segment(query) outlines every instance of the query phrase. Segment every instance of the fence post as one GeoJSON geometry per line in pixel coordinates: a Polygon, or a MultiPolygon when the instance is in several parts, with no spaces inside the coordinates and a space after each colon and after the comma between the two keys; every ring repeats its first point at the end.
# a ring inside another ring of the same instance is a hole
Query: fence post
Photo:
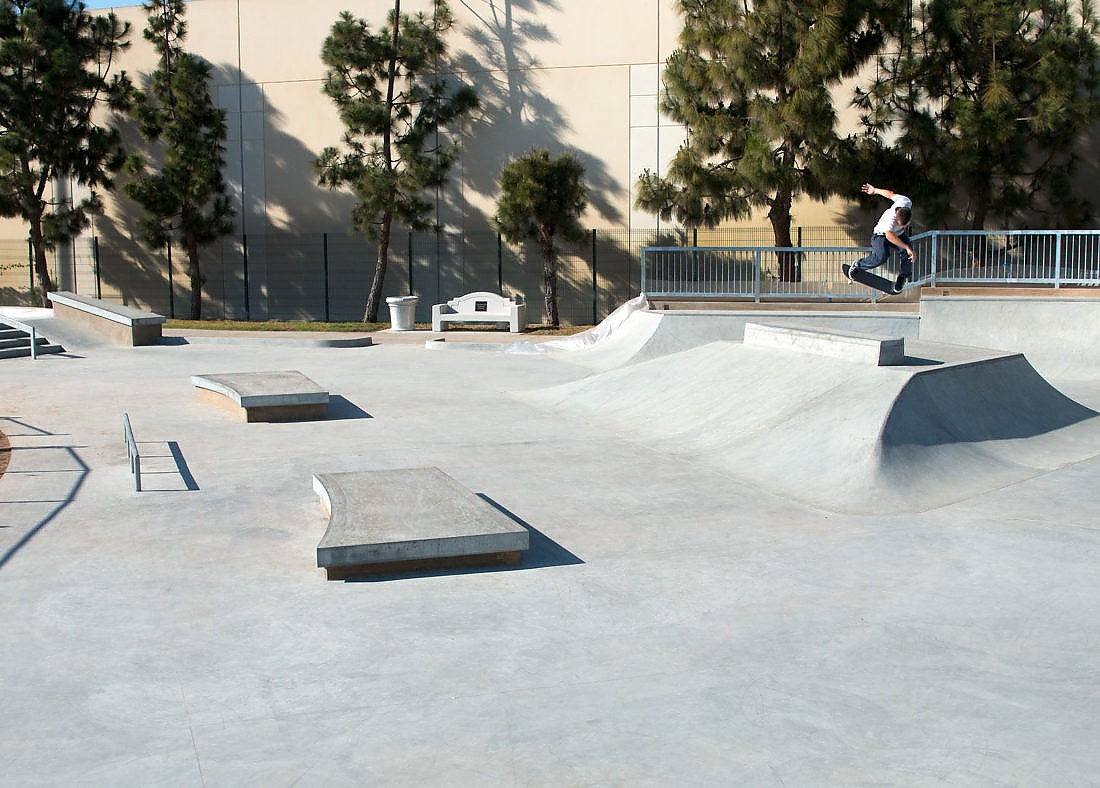
{"type": "Polygon", "coordinates": [[[330,306],[329,283],[329,267],[328,244],[328,232],[322,234],[323,246],[324,308],[324,318],[325,322],[330,322],[330,306]]]}
{"type": "Polygon", "coordinates": [[[99,247],[98,236],[93,236],[92,240],[93,258],[93,262],[96,286],[96,299],[102,299],[102,292],[100,266],[99,247]]]}
{"type": "Polygon", "coordinates": [[[644,246],[641,251],[640,260],[640,295],[644,295],[646,292],[646,274],[647,262],[646,258],[647,254],[647,250],[644,246]]]}
{"type": "Polygon", "coordinates": [[[499,231],[497,234],[497,252],[498,274],[498,294],[502,296],[504,295],[503,286],[503,252],[502,235],[499,231]]]}
{"type": "Polygon", "coordinates": [[[408,233],[408,246],[407,250],[408,270],[408,293],[410,296],[415,294],[414,291],[413,266],[413,233],[410,229],[408,233]]]}
{"type": "Polygon", "coordinates": [[[598,324],[598,288],[597,265],[597,231],[593,228],[591,231],[591,250],[592,254],[591,267],[593,303],[592,314],[592,325],[598,324]]]}
{"type": "Polygon", "coordinates": [[[36,299],[37,298],[34,286],[34,261],[33,244],[32,240],[28,237],[27,245],[28,251],[29,292],[30,301],[32,306],[38,305],[36,299]]]}
{"type": "Polygon", "coordinates": [[[930,286],[936,287],[937,266],[938,256],[938,231],[933,230],[931,234],[931,254],[930,277],[930,286]]]}
{"type": "Polygon", "coordinates": [[[174,318],[174,288],[172,266],[172,262],[171,239],[166,243],[167,251],[168,276],[169,292],[169,317],[174,318]]]}
{"type": "Polygon", "coordinates": [[[247,234],[242,234],[242,249],[243,257],[242,261],[243,267],[244,301],[245,320],[250,320],[250,314],[249,278],[248,269],[248,253],[247,234]]]}
{"type": "Polygon", "coordinates": [[[761,299],[761,251],[758,249],[754,251],[754,285],[754,299],[757,304],[761,299]]]}
{"type": "Polygon", "coordinates": [[[1056,289],[1060,287],[1061,271],[1061,261],[1062,233],[1058,232],[1056,235],[1055,260],[1054,282],[1054,286],[1056,289]]]}

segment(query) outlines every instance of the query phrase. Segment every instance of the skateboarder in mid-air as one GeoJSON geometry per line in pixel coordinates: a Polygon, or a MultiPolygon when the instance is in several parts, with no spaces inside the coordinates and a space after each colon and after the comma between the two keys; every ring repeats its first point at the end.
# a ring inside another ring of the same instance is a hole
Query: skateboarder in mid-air
{"type": "Polygon", "coordinates": [[[891,200],[892,204],[890,208],[884,211],[873,229],[871,241],[871,253],[851,266],[844,265],[845,273],[851,281],[860,281],[860,273],[882,266],[894,253],[903,252],[903,257],[897,277],[890,292],[896,294],[901,292],[907,282],[912,279],[913,265],[916,258],[908,234],[912,213],[912,203],[910,198],[890,190],[876,187],[866,182],[860,189],[865,193],[871,195],[880,195],[891,200]]]}

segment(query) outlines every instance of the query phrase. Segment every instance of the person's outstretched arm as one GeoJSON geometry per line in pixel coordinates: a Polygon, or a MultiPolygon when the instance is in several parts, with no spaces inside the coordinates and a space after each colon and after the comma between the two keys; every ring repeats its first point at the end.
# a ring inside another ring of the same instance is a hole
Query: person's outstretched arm
{"type": "Polygon", "coordinates": [[[864,193],[871,195],[879,195],[891,200],[893,200],[896,194],[893,190],[876,187],[869,183],[865,183],[861,188],[864,193]]]}

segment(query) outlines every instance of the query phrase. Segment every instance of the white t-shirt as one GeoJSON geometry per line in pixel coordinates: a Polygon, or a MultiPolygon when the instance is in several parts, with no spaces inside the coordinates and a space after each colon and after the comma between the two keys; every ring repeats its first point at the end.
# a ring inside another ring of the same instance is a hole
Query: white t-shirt
{"type": "Polygon", "coordinates": [[[912,201],[906,196],[899,194],[895,194],[891,205],[880,217],[873,230],[873,234],[880,235],[885,235],[888,230],[898,235],[906,229],[908,225],[898,223],[896,219],[895,212],[895,208],[906,208],[911,210],[912,206],[912,201]]]}

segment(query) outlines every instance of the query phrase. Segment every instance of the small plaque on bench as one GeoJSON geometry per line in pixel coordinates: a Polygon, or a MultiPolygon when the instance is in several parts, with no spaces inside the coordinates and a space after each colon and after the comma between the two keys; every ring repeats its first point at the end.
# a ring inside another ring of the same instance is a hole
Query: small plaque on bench
{"type": "Polygon", "coordinates": [[[485,301],[475,301],[475,312],[488,312],[488,303],[485,301]]]}

